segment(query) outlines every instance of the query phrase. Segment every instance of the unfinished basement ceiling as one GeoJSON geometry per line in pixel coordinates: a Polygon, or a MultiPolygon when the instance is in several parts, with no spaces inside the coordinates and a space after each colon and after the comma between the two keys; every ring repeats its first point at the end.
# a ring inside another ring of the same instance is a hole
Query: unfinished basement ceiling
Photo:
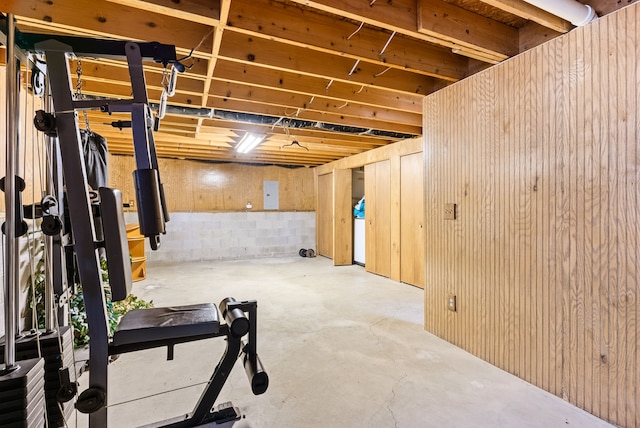
{"type": "MultiPolygon", "coordinates": [[[[158,156],[165,157],[283,165],[316,166],[422,133],[422,97],[572,29],[572,24],[519,0],[301,0],[285,1],[251,0],[3,0],[1,12],[15,14],[19,31],[161,42],[176,45],[179,57],[192,56],[183,62],[191,67],[179,77],[176,95],[168,100],[171,106],[156,136],[158,156]],[[246,155],[233,150],[236,143],[248,130],[268,135],[264,143],[246,155]]],[[[125,62],[82,57],[82,88],[85,95],[105,97],[128,97],[130,90],[125,62]]],[[[92,111],[89,116],[91,129],[107,137],[111,153],[133,154],[130,132],[109,126],[116,118],[92,111]]],[[[162,91],[162,66],[148,63],[146,76],[150,99],[157,104],[162,91]]],[[[591,5],[600,16],[609,13],[634,1],[595,0],[580,2],[591,5]]]]}

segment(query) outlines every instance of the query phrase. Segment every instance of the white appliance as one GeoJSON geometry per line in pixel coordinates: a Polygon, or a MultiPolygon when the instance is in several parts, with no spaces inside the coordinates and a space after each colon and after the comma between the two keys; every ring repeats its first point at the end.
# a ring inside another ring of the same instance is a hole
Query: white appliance
{"type": "Polygon", "coordinates": [[[354,218],[354,243],[353,247],[354,253],[354,262],[358,264],[365,265],[365,218],[354,218]]]}

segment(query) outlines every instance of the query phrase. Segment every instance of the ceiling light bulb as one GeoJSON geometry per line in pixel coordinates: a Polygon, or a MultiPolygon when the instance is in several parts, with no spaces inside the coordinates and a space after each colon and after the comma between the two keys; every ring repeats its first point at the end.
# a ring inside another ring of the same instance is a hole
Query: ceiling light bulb
{"type": "Polygon", "coordinates": [[[266,136],[264,135],[253,134],[247,132],[238,143],[236,147],[236,151],[240,153],[247,153],[252,150],[256,147],[263,141],[266,136]]]}

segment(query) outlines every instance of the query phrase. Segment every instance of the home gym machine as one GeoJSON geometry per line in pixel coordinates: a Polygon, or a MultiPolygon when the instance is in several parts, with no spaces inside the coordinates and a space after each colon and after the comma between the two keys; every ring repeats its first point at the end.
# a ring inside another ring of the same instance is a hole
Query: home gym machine
{"type": "MultiPolygon", "coordinates": [[[[37,54],[42,59],[42,69],[46,69],[44,83],[52,101],[52,111],[38,111],[34,119],[35,127],[55,141],[59,151],[60,174],[63,178],[64,208],[69,219],[69,230],[64,230],[67,224],[60,224],[59,234],[67,234],[66,245],[72,247],[77,263],[77,273],[82,286],[90,337],[89,366],[89,387],[76,396],[74,380],[61,380],[61,401],[75,399],[75,409],[89,415],[89,427],[107,428],[108,388],[108,368],[110,356],[152,348],[167,347],[167,359],[173,359],[174,345],[217,337],[224,337],[228,345],[192,412],[153,426],[186,427],[229,422],[240,418],[238,410],[229,405],[214,409],[214,404],[237,359],[241,357],[254,395],[265,393],[269,382],[256,351],[257,329],[257,302],[225,298],[217,307],[212,303],[133,310],[123,316],[110,338],[105,308],[107,303],[100,267],[99,252],[106,254],[112,301],[124,300],[129,293],[132,283],[131,269],[124,218],[122,196],[119,190],[106,187],[92,190],[87,184],[87,169],[83,156],[77,112],[96,109],[106,113],[130,113],[130,122],[119,121],[119,126],[131,126],[136,166],[133,175],[141,234],[148,238],[152,249],[157,250],[169,218],[158,168],[153,132],[158,127],[160,114],[154,118],[147,97],[143,61],[152,61],[179,71],[185,70],[176,57],[175,47],[157,43],[145,43],[21,33],[14,29],[11,14],[6,18],[7,47],[14,39],[18,50],[37,54]],[[74,96],[68,61],[73,57],[81,57],[126,59],[131,82],[132,98],[124,100],[84,99],[74,96]]],[[[7,208],[7,225],[21,223],[19,198],[9,197],[19,193],[13,179],[6,181],[5,192],[13,205],[11,211],[18,218],[11,218],[7,208]]],[[[5,348],[13,352],[10,337],[15,332],[7,330],[5,348]]],[[[7,251],[12,249],[14,234],[7,233],[7,251]]],[[[10,355],[5,364],[8,369],[17,364],[10,355]]],[[[165,96],[158,111],[164,111],[166,100],[165,96]]],[[[63,300],[58,298],[57,305],[63,304],[63,300]]],[[[37,426],[25,423],[19,426],[37,426]]]]}

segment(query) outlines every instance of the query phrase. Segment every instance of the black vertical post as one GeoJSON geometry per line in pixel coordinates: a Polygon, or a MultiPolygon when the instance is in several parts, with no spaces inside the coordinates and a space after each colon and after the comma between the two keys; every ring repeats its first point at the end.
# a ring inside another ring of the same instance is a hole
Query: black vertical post
{"type": "MultiPolygon", "coordinates": [[[[89,328],[90,343],[89,370],[89,387],[102,390],[108,398],[107,382],[108,348],[108,328],[104,295],[98,256],[95,244],[95,228],[90,200],[87,189],[87,177],[72,94],[71,79],[66,52],[73,52],[72,48],[59,42],[52,40],[40,43],[37,47],[45,51],[58,134],[70,216],[75,252],[77,257],[79,276],[82,287],[89,328]]],[[[89,425],[93,428],[107,428],[107,411],[105,406],[89,415],[89,425]]]]}

